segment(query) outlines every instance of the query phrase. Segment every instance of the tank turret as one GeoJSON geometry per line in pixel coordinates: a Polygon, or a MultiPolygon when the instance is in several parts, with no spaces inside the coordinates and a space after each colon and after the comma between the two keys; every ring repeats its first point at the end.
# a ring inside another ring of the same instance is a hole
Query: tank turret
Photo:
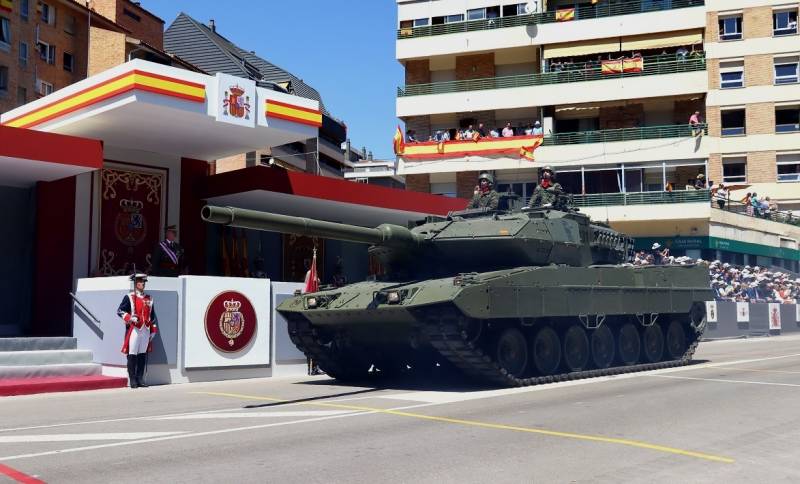
{"type": "Polygon", "coordinates": [[[396,280],[422,279],[471,272],[484,272],[523,266],[540,266],[552,264],[575,266],[622,263],[628,261],[632,254],[633,240],[607,227],[591,223],[587,216],[576,212],[539,208],[485,211],[480,209],[452,213],[446,217],[431,217],[409,229],[398,225],[386,224],[371,228],[229,207],[205,206],[202,211],[202,218],[209,222],[237,227],[335,239],[370,244],[369,252],[383,265],[387,277],[396,280]]]}

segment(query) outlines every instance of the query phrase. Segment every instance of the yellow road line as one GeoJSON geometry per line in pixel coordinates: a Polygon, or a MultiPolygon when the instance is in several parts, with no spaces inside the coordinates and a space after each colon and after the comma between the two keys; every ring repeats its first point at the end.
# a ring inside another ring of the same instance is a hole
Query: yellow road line
{"type": "MultiPolygon", "coordinates": [[[[396,410],[353,405],[319,402],[296,402],[297,405],[317,406],[385,414],[441,422],[499,430],[506,430],[579,440],[615,444],[712,461],[724,463],[734,463],[734,459],[710,454],[681,449],[634,440],[556,431],[542,429],[490,423],[477,421],[427,415],[396,410]]],[[[229,397],[252,400],[286,403],[291,401],[277,398],[230,393],[214,392],[192,392],[198,394],[229,397]]]]}

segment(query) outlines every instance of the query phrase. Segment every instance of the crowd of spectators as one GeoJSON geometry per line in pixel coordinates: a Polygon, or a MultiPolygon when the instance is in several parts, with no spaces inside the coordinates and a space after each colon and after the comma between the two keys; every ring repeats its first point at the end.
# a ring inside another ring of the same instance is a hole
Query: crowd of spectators
{"type": "Polygon", "coordinates": [[[438,129],[426,139],[420,139],[414,130],[407,130],[405,139],[406,143],[411,143],[423,141],[431,141],[440,142],[454,140],[477,140],[483,138],[499,138],[528,135],[539,136],[543,135],[543,130],[540,121],[536,120],[533,124],[521,125],[513,126],[510,121],[503,127],[487,128],[483,123],[479,123],[476,127],[471,124],[464,128],[438,129]]]}
{"type": "Polygon", "coordinates": [[[548,61],[545,67],[545,72],[559,72],[589,70],[600,68],[604,60],[621,60],[626,58],[633,59],[646,57],[654,62],[685,61],[691,59],[698,59],[703,57],[704,53],[693,46],[681,46],[667,49],[645,51],[643,56],[642,51],[636,51],[630,52],[628,56],[621,52],[609,53],[605,55],[572,57],[559,58],[555,58],[548,61]]]}
{"type": "Polygon", "coordinates": [[[669,254],[669,249],[663,248],[655,242],[650,253],[639,251],[635,254],[633,265],[637,266],[650,265],[678,265],[699,264],[708,266],[712,289],[716,300],[725,301],[750,302],[769,302],[793,304],[800,303],[800,277],[796,277],[789,273],[757,266],[752,267],[747,264],[743,267],[721,262],[717,260],[710,262],[700,259],[693,259],[686,256],[674,257],[669,254]]]}

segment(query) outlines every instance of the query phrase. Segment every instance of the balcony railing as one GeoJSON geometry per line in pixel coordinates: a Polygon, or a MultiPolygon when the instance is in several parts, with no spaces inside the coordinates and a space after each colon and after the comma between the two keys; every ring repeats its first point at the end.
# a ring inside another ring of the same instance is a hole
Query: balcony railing
{"type": "Polygon", "coordinates": [[[711,194],[709,190],[683,190],[679,191],[647,192],[615,193],[573,195],[573,205],[579,207],[611,206],[628,205],[670,204],[677,203],[708,203],[711,198],[711,194]]]}
{"type": "MultiPolygon", "coordinates": [[[[498,18],[475,20],[428,26],[401,28],[397,30],[397,39],[405,39],[503,28],[537,24],[553,23],[560,21],[556,19],[556,10],[539,13],[498,18]]],[[[572,20],[583,20],[607,17],[660,11],[691,7],[701,6],[705,4],[704,0],[633,0],[610,4],[606,2],[595,5],[575,8],[572,20]]]]}
{"type": "Polygon", "coordinates": [[[615,79],[623,77],[631,77],[701,71],[706,69],[705,57],[701,56],[678,59],[673,55],[667,56],[660,55],[644,57],[642,69],[636,72],[603,73],[601,66],[596,64],[588,68],[510,76],[441,82],[422,84],[414,84],[397,88],[397,96],[401,97],[471,91],[488,90],[568,83],[615,79]]]}
{"type": "MultiPolygon", "coordinates": [[[[675,125],[652,126],[632,128],[610,129],[593,131],[558,133],[553,134],[544,138],[542,145],[545,146],[579,144],[598,143],[652,139],[687,137],[693,136],[693,128],[687,124],[675,125]]],[[[703,134],[708,134],[708,124],[700,124],[697,130],[703,129],[703,134]]]]}

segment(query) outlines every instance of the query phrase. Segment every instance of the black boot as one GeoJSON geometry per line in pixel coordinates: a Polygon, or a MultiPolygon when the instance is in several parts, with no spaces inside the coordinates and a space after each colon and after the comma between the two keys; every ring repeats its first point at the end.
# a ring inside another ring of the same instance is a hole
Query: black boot
{"type": "Polygon", "coordinates": [[[130,388],[136,388],[139,386],[138,381],[136,377],[137,363],[137,355],[132,355],[128,354],[127,357],[127,367],[129,379],[130,388]]]}
{"type": "Polygon", "coordinates": [[[146,361],[147,353],[142,353],[135,356],[137,360],[136,371],[136,380],[139,387],[148,387],[144,382],[144,374],[146,365],[146,361]]]}

